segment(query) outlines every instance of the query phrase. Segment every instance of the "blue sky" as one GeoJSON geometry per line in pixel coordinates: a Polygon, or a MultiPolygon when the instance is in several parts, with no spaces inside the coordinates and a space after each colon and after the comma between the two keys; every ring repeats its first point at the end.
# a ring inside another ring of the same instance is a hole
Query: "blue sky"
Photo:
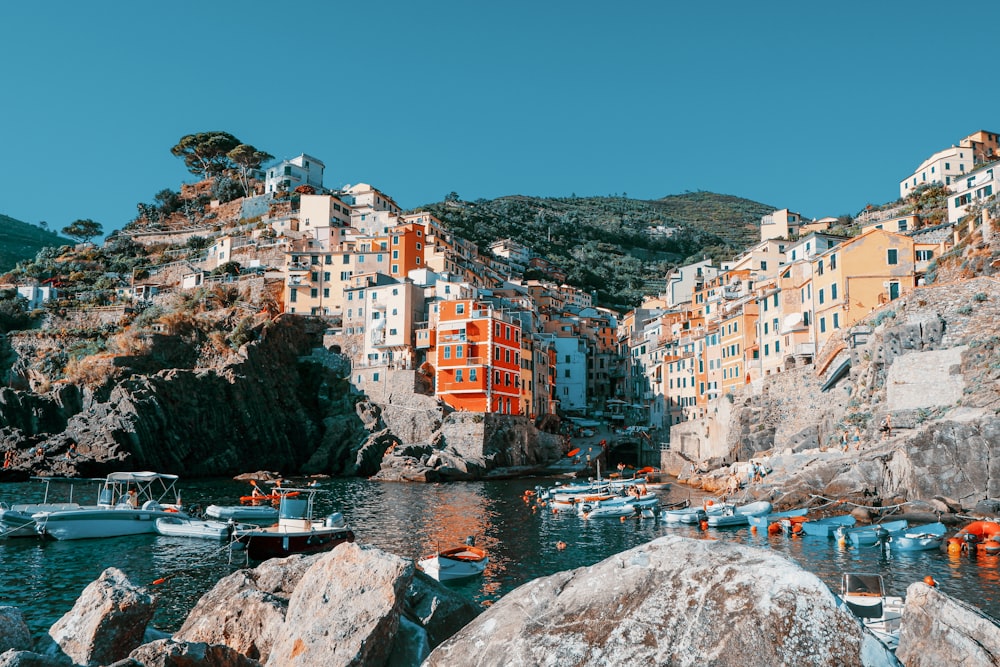
{"type": "MultiPolygon", "coordinates": [[[[96,219],[109,232],[135,218],[136,203],[195,179],[168,150],[186,133],[221,129],[282,159],[308,153],[325,161],[327,186],[368,181],[408,209],[439,200],[452,191],[469,200],[515,194],[550,196],[622,194],[648,200],[696,189],[736,195],[813,217],[858,213],[866,204],[895,200],[899,181],[933,153],[979,129],[998,131],[998,88],[987,65],[996,55],[986,34],[965,28],[941,3],[812,2],[521,2],[304,2],[288,5],[259,2],[97,2],[6,3],[0,30],[2,102],[0,145],[6,166],[0,189],[0,214],[58,229],[78,218],[96,219]]],[[[998,8],[981,7],[974,23],[994,26],[998,8]]]]}

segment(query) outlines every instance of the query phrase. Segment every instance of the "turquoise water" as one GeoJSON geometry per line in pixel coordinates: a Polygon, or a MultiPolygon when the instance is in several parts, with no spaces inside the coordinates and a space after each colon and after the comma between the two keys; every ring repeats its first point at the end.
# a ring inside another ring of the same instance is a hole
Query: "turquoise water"
{"type": "MultiPolygon", "coordinates": [[[[995,617],[1000,617],[1000,557],[950,556],[943,552],[911,554],[884,553],[879,549],[840,549],[835,540],[810,537],[792,539],[781,536],[752,535],[747,528],[700,531],[696,526],[672,527],[651,519],[609,519],[584,521],[570,514],[555,514],[523,502],[522,493],[538,484],[549,485],[551,480],[523,480],[453,484],[391,484],[354,479],[325,481],[317,498],[317,516],[342,510],[359,541],[415,560],[440,548],[459,545],[471,534],[488,553],[491,561],[483,577],[447,584],[482,604],[489,604],[526,581],[562,570],[591,565],[611,555],[668,534],[736,541],[769,548],[789,556],[837,590],[843,571],[883,573],[891,593],[902,594],[909,584],[931,574],[945,592],[974,604],[995,617]],[[568,544],[563,551],[555,545],[562,540],[568,544]]],[[[153,624],[164,632],[176,630],[200,596],[221,577],[245,565],[244,555],[230,553],[225,545],[210,541],[145,535],[110,539],[62,542],[31,539],[0,539],[0,605],[20,606],[33,632],[42,634],[72,606],[82,590],[106,568],[114,565],[159,597],[153,624]]],[[[185,504],[235,504],[250,486],[226,480],[182,482],[185,504]]],[[[36,483],[0,484],[0,502],[40,502],[42,487],[36,483]]],[[[77,489],[79,502],[92,501],[77,489]]]]}

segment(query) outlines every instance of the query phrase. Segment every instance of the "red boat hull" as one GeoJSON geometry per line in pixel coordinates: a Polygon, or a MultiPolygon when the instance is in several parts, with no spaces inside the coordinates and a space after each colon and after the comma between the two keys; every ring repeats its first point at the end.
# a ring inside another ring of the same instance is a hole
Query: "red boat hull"
{"type": "Polygon", "coordinates": [[[238,541],[246,545],[248,556],[255,561],[298,554],[311,554],[331,550],[340,543],[355,541],[354,533],[348,528],[337,528],[335,529],[296,533],[282,533],[254,532],[237,537],[238,541]]]}

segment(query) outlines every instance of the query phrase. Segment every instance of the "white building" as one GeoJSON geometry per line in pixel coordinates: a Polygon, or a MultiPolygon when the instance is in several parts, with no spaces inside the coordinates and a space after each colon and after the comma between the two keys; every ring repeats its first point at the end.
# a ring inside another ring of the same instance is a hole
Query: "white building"
{"type": "Polygon", "coordinates": [[[972,170],[974,162],[973,157],[974,153],[972,148],[953,146],[936,153],[923,162],[912,174],[900,182],[900,197],[905,198],[920,186],[937,183],[949,186],[958,178],[972,170]]]}
{"type": "Polygon", "coordinates": [[[996,174],[998,170],[996,164],[994,164],[978,170],[962,178],[955,180],[949,188],[948,205],[948,223],[957,223],[969,210],[971,206],[994,198],[1000,187],[996,174]]]}
{"type": "Polygon", "coordinates": [[[707,259],[702,261],[676,268],[667,273],[666,282],[665,302],[668,309],[674,309],[683,304],[691,302],[695,288],[703,285],[705,281],[717,277],[720,271],[718,267],[712,266],[712,261],[707,259]]]}
{"type": "Polygon", "coordinates": [[[56,289],[48,285],[18,285],[16,289],[19,296],[27,300],[27,309],[32,310],[41,308],[45,302],[58,298],[56,289]]]}
{"type": "Polygon", "coordinates": [[[283,161],[266,169],[265,182],[265,192],[270,193],[282,191],[290,192],[300,185],[309,185],[319,190],[323,190],[323,174],[325,167],[323,162],[306,154],[302,154],[295,158],[283,161]]]}

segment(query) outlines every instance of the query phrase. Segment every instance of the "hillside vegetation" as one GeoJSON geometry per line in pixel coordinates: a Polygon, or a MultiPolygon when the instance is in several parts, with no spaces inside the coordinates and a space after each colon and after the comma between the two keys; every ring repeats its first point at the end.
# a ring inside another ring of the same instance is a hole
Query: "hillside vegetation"
{"type": "Polygon", "coordinates": [[[461,201],[454,194],[446,201],[421,207],[437,216],[454,233],[476,243],[484,251],[492,241],[511,237],[566,271],[568,283],[596,293],[601,304],[622,308],[638,305],[644,295],[661,292],[666,271],[686,261],[708,257],[723,259],[733,256],[757,240],[760,217],[775,210],[770,206],[733,196],[698,191],[655,200],[630,199],[625,196],[552,198],[509,196],[491,200],[461,201]]]}
{"type": "Polygon", "coordinates": [[[20,261],[34,258],[41,249],[47,247],[56,247],[74,243],[54,233],[37,226],[0,214],[0,273],[11,269],[20,261]]]}

